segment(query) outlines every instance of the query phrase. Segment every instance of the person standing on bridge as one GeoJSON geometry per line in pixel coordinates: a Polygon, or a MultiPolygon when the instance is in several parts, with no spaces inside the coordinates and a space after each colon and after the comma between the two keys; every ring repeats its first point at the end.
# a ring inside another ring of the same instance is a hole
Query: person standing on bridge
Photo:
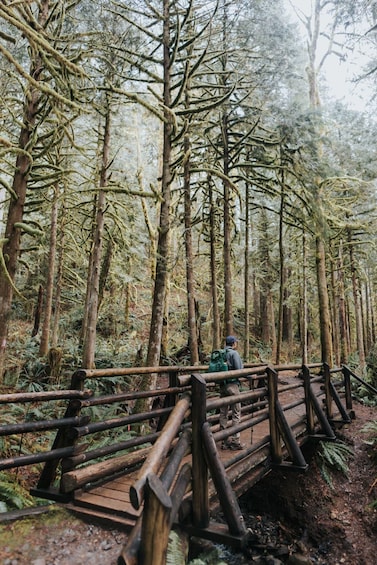
{"type": "MultiPolygon", "coordinates": [[[[228,336],[226,339],[226,349],[228,369],[231,370],[243,369],[243,362],[237,350],[238,344],[238,339],[234,336],[228,336]]],[[[222,397],[240,395],[240,381],[236,378],[230,378],[223,381],[220,390],[220,396],[222,397]]],[[[223,449],[239,450],[244,448],[240,441],[240,433],[236,432],[226,440],[223,441],[221,447],[223,449]]],[[[228,422],[228,415],[230,403],[220,407],[220,427],[222,430],[227,428],[228,422]]],[[[240,423],[241,417],[241,403],[238,402],[231,405],[232,415],[232,425],[236,425],[240,423]]]]}

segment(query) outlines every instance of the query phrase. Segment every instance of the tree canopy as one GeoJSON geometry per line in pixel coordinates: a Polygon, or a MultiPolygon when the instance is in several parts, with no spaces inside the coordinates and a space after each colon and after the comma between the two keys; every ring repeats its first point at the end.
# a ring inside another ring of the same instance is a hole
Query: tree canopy
{"type": "Polygon", "coordinates": [[[142,0],[127,1],[75,0],[68,2],[43,0],[39,2],[3,2],[0,7],[0,36],[1,112],[0,163],[2,242],[0,281],[0,361],[4,379],[10,366],[8,341],[14,344],[13,326],[24,323],[42,358],[56,346],[73,355],[74,362],[90,368],[102,362],[157,364],[180,361],[198,364],[232,332],[244,338],[244,360],[318,360],[340,364],[356,356],[362,368],[375,340],[376,163],[374,144],[376,126],[372,97],[364,113],[332,98],[323,75],[328,59],[367,61],[355,77],[354,89],[375,81],[375,12],[364,2],[312,2],[308,12],[301,3],[285,0],[251,2],[142,0]]]}

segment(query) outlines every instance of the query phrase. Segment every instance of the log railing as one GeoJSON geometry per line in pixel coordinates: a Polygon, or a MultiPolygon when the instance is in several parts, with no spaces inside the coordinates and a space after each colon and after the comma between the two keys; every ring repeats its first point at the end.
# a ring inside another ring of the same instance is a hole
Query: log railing
{"type": "MultiPolygon", "coordinates": [[[[39,421],[0,425],[0,436],[34,433],[55,429],[57,433],[50,450],[0,459],[0,470],[38,463],[44,464],[37,487],[31,491],[37,496],[57,500],[70,500],[72,492],[90,482],[151,462],[162,446],[180,450],[182,446],[178,438],[187,433],[192,434],[192,471],[186,466],[180,472],[180,481],[175,480],[177,491],[168,494],[172,501],[169,523],[176,519],[179,503],[189,480],[192,484],[192,498],[191,507],[193,532],[206,529],[209,518],[209,501],[220,492],[228,507],[226,513],[230,520],[229,530],[235,537],[243,531],[238,515],[238,509],[230,494],[233,485],[250,471],[251,457],[262,458],[268,450],[274,465],[287,464],[298,469],[304,469],[306,465],[291,429],[286,422],[285,412],[294,405],[280,405],[279,394],[295,388],[303,388],[304,396],[295,403],[305,403],[305,418],[303,424],[309,437],[334,438],[333,428],[337,423],[333,416],[334,405],[340,414],[340,423],[349,421],[352,405],[351,378],[361,379],[346,367],[331,369],[318,363],[305,366],[297,365],[276,366],[258,365],[246,365],[244,369],[220,374],[205,372],[207,367],[148,367],[94,370],[79,370],[74,373],[68,390],[30,393],[0,394],[0,404],[61,401],[67,401],[66,412],[59,417],[39,421]],[[222,463],[215,452],[214,445],[235,432],[235,428],[220,431],[217,408],[230,401],[218,397],[215,388],[224,378],[239,377],[243,386],[239,396],[231,398],[233,402],[242,402],[242,417],[236,431],[250,430],[264,420],[269,420],[270,433],[265,439],[251,445],[242,454],[236,453],[226,463],[222,463]],[[90,381],[118,376],[123,378],[156,373],[165,379],[162,387],[154,391],[121,392],[97,396],[90,389],[90,381]],[[113,403],[125,403],[142,398],[152,399],[160,396],[164,401],[163,406],[140,414],[128,414],[102,421],[91,422],[86,412],[92,407],[103,407],[113,403]],[[99,431],[106,433],[110,429],[136,427],[149,422],[153,418],[161,422],[155,429],[123,441],[110,443],[98,449],[88,446],[91,436],[99,431]],[[293,385],[277,385],[278,375],[284,371],[297,371],[298,381],[293,385]],[[322,383],[324,394],[324,410],[313,391],[311,384],[318,381],[322,383]],[[166,428],[171,419],[181,421],[178,427],[166,428]],[[209,470],[216,477],[209,486],[207,479],[209,470]],[[282,444],[287,452],[289,461],[283,461],[282,444]],[[190,417],[187,396],[191,394],[190,417]],[[343,397],[347,403],[345,409],[342,402],[343,397]],[[61,478],[55,487],[57,475],[61,478]]],[[[159,477],[153,465],[132,490],[132,502],[138,507],[147,500],[155,501],[162,492],[153,476],[157,477],[167,492],[171,486],[171,472],[159,477]]],[[[177,454],[170,468],[177,472],[177,454]]]]}
{"type": "MultiPolygon", "coordinates": [[[[263,461],[266,456],[267,443],[273,464],[283,465],[282,439],[291,460],[290,467],[303,471],[308,467],[283,412],[304,402],[306,409],[306,427],[309,436],[330,440],[336,439],[333,430],[313,390],[311,382],[324,382],[323,374],[311,375],[310,368],[321,368],[323,373],[330,377],[330,371],[320,365],[302,366],[297,384],[278,387],[278,371],[284,368],[263,367],[252,371],[248,369],[220,374],[195,374],[180,377],[179,381],[184,386],[191,385],[191,465],[184,464],[181,471],[185,478],[176,482],[180,485],[179,496],[175,492],[169,493],[169,482],[158,476],[158,467],[167,454],[167,443],[157,440],[130,493],[133,506],[138,509],[143,498],[142,489],[144,489],[144,510],[118,560],[118,565],[148,565],[165,562],[170,528],[177,513],[177,501],[181,502],[186,488],[191,490],[190,510],[181,515],[191,516],[184,526],[191,534],[215,540],[220,535],[232,540],[232,544],[242,546],[249,536],[231,483],[250,468],[249,455],[264,449],[263,461]],[[233,472],[228,472],[218,453],[216,442],[235,432],[250,428],[268,418],[270,425],[270,436],[228,461],[228,467],[233,466],[233,472]],[[208,398],[208,384],[228,378],[230,374],[242,378],[247,377],[251,390],[255,381],[262,382],[262,387],[227,398],[208,398]],[[249,403],[243,413],[243,422],[227,430],[216,431],[217,416],[209,415],[223,404],[240,402],[249,403]],[[210,523],[210,501],[209,472],[212,479],[213,487],[221,503],[228,530],[210,523]],[[280,404],[279,393],[301,387],[305,390],[302,398],[284,407],[280,404]],[[258,404],[259,410],[256,417],[250,407],[251,400],[258,404]],[[314,434],[319,425],[320,434],[314,434]],[[156,539],[154,532],[160,533],[156,539]]],[[[179,431],[183,423],[183,410],[176,414],[172,411],[163,433],[171,432],[167,440],[171,441],[174,433],[179,431]]],[[[168,463],[177,473],[179,466],[179,459],[175,450],[168,463]]],[[[338,400],[337,392],[330,386],[323,386],[323,390],[338,400]]],[[[184,446],[180,453],[182,459],[188,448],[186,435],[184,446]]],[[[325,406],[329,410],[332,402],[331,398],[325,398],[325,406]]],[[[184,411],[190,406],[185,403],[184,411]]]]}

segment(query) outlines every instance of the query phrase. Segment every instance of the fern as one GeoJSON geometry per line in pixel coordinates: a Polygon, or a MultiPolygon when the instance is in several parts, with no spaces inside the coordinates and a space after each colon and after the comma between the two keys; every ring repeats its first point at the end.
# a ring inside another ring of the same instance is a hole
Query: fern
{"type": "Polygon", "coordinates": [[[184,540],[180,539],[179,535],[173,529],[169,535],[168,549],[166,559],[166,565],[180,565],[186,562],[186,557],[187,549],[185,552],[185,547],[184,540]]]}
{"type": "Polygon", "coordinates": [[[11,475],[5,472],[0,472],[0,507],[6,510],[19,509],[26,507],[30,507],[34,505],[34,500],[29,493],[17,480],[17,476],[11,475]]]}
{"type": "Polygon", "coordinates": [[[354,455],[353,450],[348,446],[342,442],[320,442],[320,444],[316,457],[320,470],[322,476],[327,484],[333,489],[332,474],[335,471],[341,472],[343,475],[348,476],[349,469],[348,462],[349,458],[354,455]]]}

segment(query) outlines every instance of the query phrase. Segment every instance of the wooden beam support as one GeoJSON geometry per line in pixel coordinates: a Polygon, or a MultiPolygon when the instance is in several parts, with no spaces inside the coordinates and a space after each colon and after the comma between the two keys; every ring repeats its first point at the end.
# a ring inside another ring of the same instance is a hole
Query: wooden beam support
{"type": "Polygon", "coordinates": [[[307,432],[309,436],[315,434],[315,417],[314,408],[311,402],[310,387],[310,373],[309,368],[305,365],[303,365],[302,370],[302,375],[304,383],[304,387],[305,401],[306,410],[307,432]]]}
{"type": "Polygon", "coordinates": [[[324,380],[325,400],[326,412],[328,420],[331,420],[333,416],[332,407],[331,383],[331,374],[329,365],[325,362],[323,366],[324,376],[324,380]]]}
{"type": "Polygon", "coordinates": [[[276,402],[276,410],[279,429],[292,462],[292,468],[302,471],[307,471],[308,465],[304,458],[300,448],[292,431],[286,419],[283,411],[281,407],[280,402],[276,402]]]}
{"type": "Polygon", "coordinates": [[[276,407],[278,399],[277,380],[278,373],[271,367],[267,367],[267,374],[268,391],[269,399],[269,420],[270,428],[271,450],[271,456],[273,464],[280,464],[282,461],[282,454],[279,429],[278,424],[276,407]]]}
{"type": "Polygon", "coordinates": [[[209,507],[208,484],[208,470],[202,446],[202,429],[205,422],[207,409],[206,404],[206,380],[200,375],[192,375],[192,463],[193,509],[193,524],[197,527],[207,527],[209,523],[209,507]]]}
{"type": "Polygon", "coordinates": [[[330,392],[333,399],[341,415],[343,423],[350,423],[351,419],[349,415],[345,409],[341,401],[338,393],[333,383],[330,383],[330,392]]]}
{"type": "Polygon", "coordinates": [[[335,440],[336,437],[332,428],[327,418],[318,401],[318,399],[310,386],[309,389],[309,396],[311,404],[312,404],[320,424],[322,432],[324,433],[328,440],[335,440]]]}
{"type": "Polygon", "coordinates": [[[231,535],[242,536],[246,534],[247,530],[238,502],[226,473],[225,468],[219,456],[214,438],[212,436],[208,422],[205,422],[202,428],[203,440],[207,462],[211,473],[212,479],[215,485],[227,524],[231,535]]]}

